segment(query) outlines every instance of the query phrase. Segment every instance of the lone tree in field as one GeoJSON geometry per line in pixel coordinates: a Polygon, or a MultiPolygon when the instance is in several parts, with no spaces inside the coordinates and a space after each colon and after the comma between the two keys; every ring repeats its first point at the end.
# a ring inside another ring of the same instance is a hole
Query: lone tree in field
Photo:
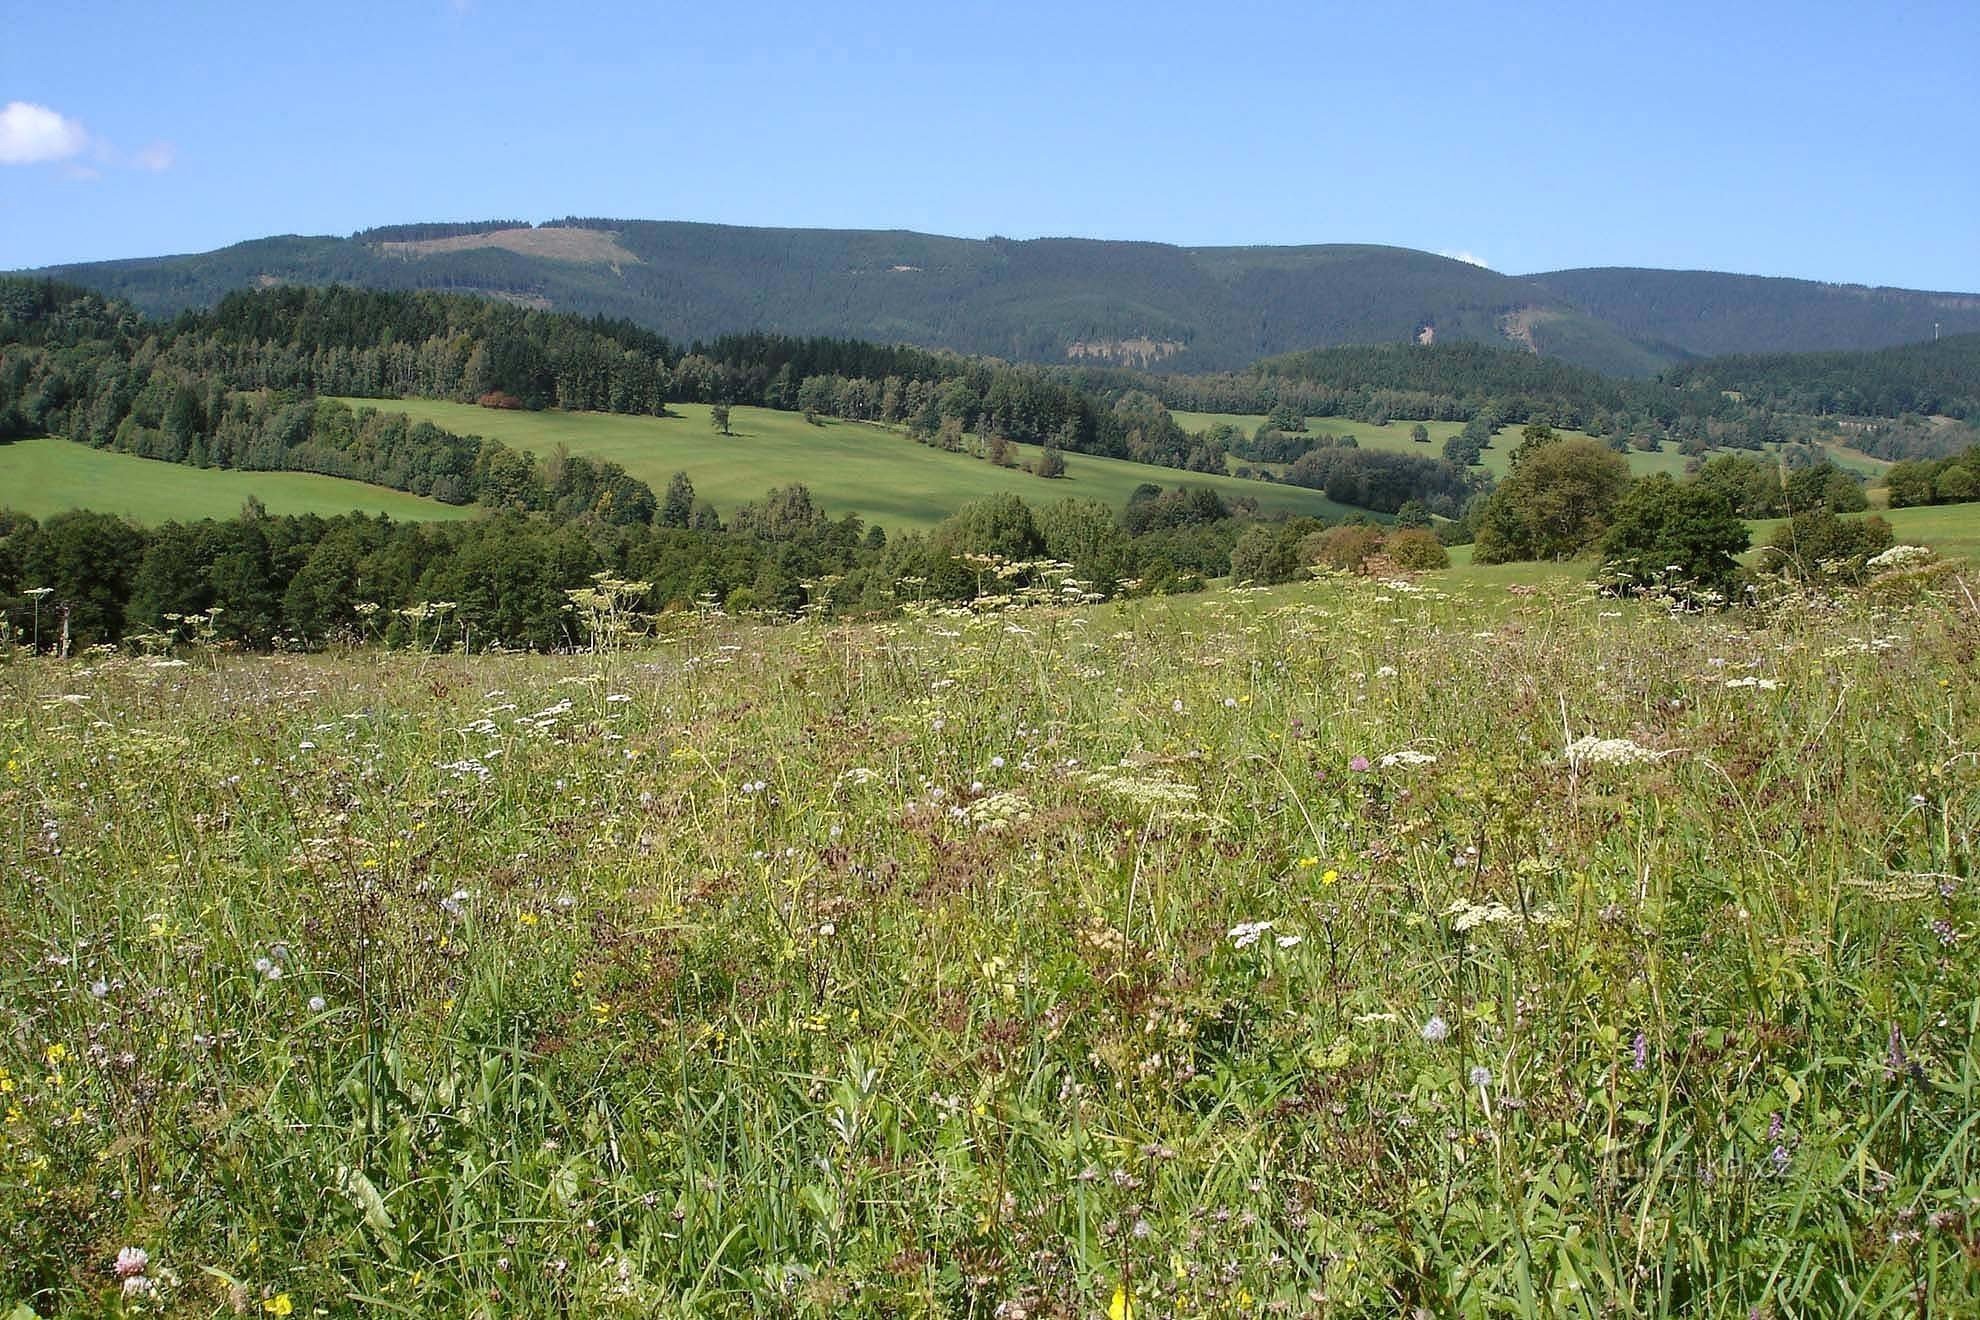
{"type": "Polygon", "coordinates": [[[730,424],[730,405],[723,403],[718,403],[711,406],[710,415],[711,424],[721,435],[728,436],[733,434],[730,424]]]}
{"type": "Polygon", "coordinates": [[[1042,450],[1035,468],[1036,475],[1045,478],[1059,478],[1065,476],[1066,464],[1060,451],[1055,445],[1048,443],[1042,450]]]}
{"type": "Polygon", "coordinates": [[[1414,443],[1426,444],[1430,442],[1430,436],[1427,428],[1423,423],[1419,422],[1413,425],[1410,430],[1410,438],[1414,443]]]}
{"type": "Polygon", "coordinates": [[[1480,516],[1474,562],[1485,564],[1522,560],[1571,558],[1592,546],[1608,529],[1611,512],[1628,487],[1631,478],[1626,460],[1594,441],[1574,437],[1522,450],[1513,472],[1494,490],[1480,516]]]}

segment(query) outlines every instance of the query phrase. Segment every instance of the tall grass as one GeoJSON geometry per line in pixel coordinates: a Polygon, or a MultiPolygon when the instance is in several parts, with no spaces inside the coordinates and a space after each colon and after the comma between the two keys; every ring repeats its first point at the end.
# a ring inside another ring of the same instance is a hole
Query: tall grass
{"type": "Polygon", "coordinates": [[[44,1314],[755,1315],[1964,1315],[1979,1309],[1974,831],[1980,820],[1980,614],[1956,579],[1873,597],[1706,618],[1599,600],[1568,584],[1505,600],[1361,581],[1092,609],[764,628],[704,618],[649,650],[555,658],[383,654],[20,662],[0,669],[0,1103],[0,1302],[44,1314]]]}

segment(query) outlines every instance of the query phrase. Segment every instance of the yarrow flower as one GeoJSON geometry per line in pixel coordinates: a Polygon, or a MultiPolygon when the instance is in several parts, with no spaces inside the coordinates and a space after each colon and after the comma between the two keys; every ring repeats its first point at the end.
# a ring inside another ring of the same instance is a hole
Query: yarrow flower
{"type": "Polygon", "coordinates": [[[1564,758],[1573,766],[1588,764],[1624,765],[1647,763],[1660,759],[1663,754],[1623,738],[1604,739],[1591,734],[1576,740],[1565,748],[1564,758]]]}
{"type": "Polygon", "coordinates": [[[1449,1028],[1444,1019],[1438,1015],[1432,1015],[1424,1024],[1421,1030],[1422,1039],[1435,1045],[1442,1043],[1448,1038],[1449,1028]]]}
{"type": "Polygon", "coordinates": [[[1272,930],[1275,923],[1270,921],[1240,923],[1231,928],[1228,934],[1236,949],[1245,949],[1256,943],[1262,936],[1272,930]]]}
{"type": "Polygon", "coordinates": [[[1874,571],[1910,569],[1930,562],[1937,557],[1930,548],[1916,545],[1897,544],[1868,560],[1867,567],[1874,571]]]}

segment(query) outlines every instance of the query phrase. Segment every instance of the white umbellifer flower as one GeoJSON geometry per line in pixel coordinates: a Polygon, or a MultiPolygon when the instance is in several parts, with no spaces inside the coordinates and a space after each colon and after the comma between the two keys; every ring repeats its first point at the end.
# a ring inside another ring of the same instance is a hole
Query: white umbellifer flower
{"type": "Polygon", "coordinates": [[[1552,905],[1541,905],[1530,909],[1523,914],[1498,901],[1476,904],[1458,900],[1447,909],[1445,915],[1451,918],[1456,931],[1465,932],[1484,925],[1520,923],[1543,926],[1558,924],[1560,918],[1552,905]]]}
{"type": "Polygon", "coordinates": [[[1432,1015],[1425,1023],[1421,1029],[1421,1035],[1428,1043],[1439,1044],[1447,1039],[1449,1031],[1448,1024],[1438,1015],[1432,1015]]]}
{"type": "Polygon", "coordinates": [[[1753,689],[1765,691],[1777,690],[1780,685],[1777,679],[1749,677],[1727,680],[1724,685],[1727,689],[1753,689]]]}
{"type": "Polygon", "coordinates": [[[1247,948],[1256,943],[1261,937],[1272,929],[1275,923],[1270,921],[1239,923],[1230,929],[1229,936],[1237,949],[1247,948]]]}
{"type": "Polygon", "coordinates": [[[1932,550],[1923,546],[1903,544],[1893,546],[1868,560],[1866,566],[1873,570],[1902,570],[1921,566],[1934,560],[1936,556],[1932,550]]]}
{"type": "Polygon", "coordinates": [[[1565,749],[1565,759],[1572,765],[1598,764],[1615,765],[1641,764],[1658,760],[1663,754],[1623,738],[1600,738],[1591,734],[1576,740],[1565,749]]]}
{"type": "Polygon", "coordinates": [[[1293,949],[1303,942],[1303,936],[1289,934],[1275,937],[1275,944],[1282,949],[1293,949]]]}
{"type": "Polygon", "coordinates": [[[1438,758],[1434,754],[1407,748],[1381,756],[1379,763],[1383,768],[1393,768],[1397,766],[1417,766],[1435,763],[1438,758]]]}

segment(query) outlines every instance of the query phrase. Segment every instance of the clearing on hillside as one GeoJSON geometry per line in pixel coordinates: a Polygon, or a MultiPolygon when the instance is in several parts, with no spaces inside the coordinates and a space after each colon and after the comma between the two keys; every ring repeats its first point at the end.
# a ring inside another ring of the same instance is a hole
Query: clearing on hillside
{"type": "Polygon", "coordinates": [[[526,256],[583,264],[640,264],[640,258],[619,243],[616,231],[571,227],[509,229],[420,240],[383,241],[373,245],[382,254],[413,258],[485,248],[498,248],[526,256]]]}
{"type": "Polygon", "coordinates": [[[382,513],[400,521],[456,520],[480,513],[475,506],[457,506],[363,482],[307,473],[248,471],[195,467],[102,450],[56,436],[0,443],[0,505],[40,518],[79,508],[114,513],[143,524],[238,517],[244,502],[252,495],[272,514],[334,516],[353,512],[382,513]]]}
{"type": "MultiPolygon", "coordinates": [[[[890,530],[931,527],[967,502],[1002,492],[1016,493],[1034,507],[1069,497],[1095,500],[1120,509],[1139,484],[1210,486],[1226,498],[1254,497],[1262,509],[1337,519],[1355,511],[1302,488],[1067,453],[1067,477],[1052,480],[918,444],[899,431],[871,423],[825,419],[809,424],[797,413],[742,406],[732,408],[730,437],[714,431],[707,404],[671,404],[676,416],[661,418],[594,413],[504,411],[427,399],[348,399],[351,406],[401,412],[460,434],[475,434],[545,456],[563,444],[572,453],[614,461],[661,493],[675,471],[687,471],[699,496],[710,499],[725,517],[773,487],[800,481],[833,517],[853,512],[890,530]]],[[[1013,445],[1022,460],[1035,459],[1036,447],[1013,445]]]]}

